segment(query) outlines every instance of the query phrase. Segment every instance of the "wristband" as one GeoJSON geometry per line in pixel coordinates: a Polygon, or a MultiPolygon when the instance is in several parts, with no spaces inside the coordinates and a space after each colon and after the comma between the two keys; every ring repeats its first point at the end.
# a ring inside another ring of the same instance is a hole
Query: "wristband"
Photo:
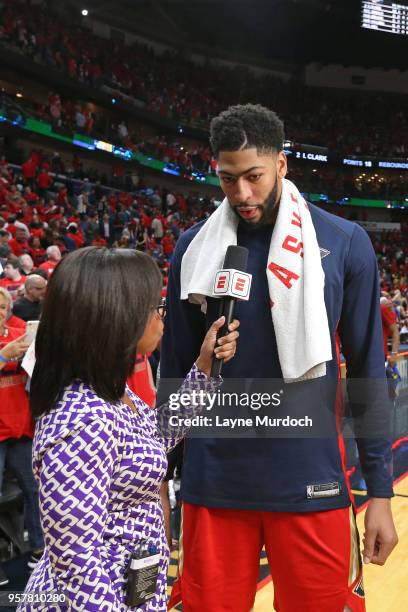
{"type": "Polygon", "coordinates": [[[0,354],[0,362],[7,363],[10,361],[8,358],[6,358],[0,354]]]}

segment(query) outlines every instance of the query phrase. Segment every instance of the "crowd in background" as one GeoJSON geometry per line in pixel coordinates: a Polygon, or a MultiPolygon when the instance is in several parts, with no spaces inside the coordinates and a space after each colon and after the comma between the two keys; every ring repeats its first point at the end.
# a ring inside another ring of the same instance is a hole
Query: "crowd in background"
{"type": "Polygon", "coordinates": [[[401,336],[406,338],[408,334],[408,227],[408,223],[403,223],[400,231],[392,231],[372,232],[370,235],[377,257],[381,281],[382,295],[389,298],[392,302],[401,336]]]}
{"type": "MultiPolygon", "coordinates": [[[[41,267],[48,273],[58,262],[60,255],[86,245],[134,248],[148,252],[158,262],[166,286],[169,265],[176,241],[184,230],[211,214],[216,205],[215,199],[148,185],[135,174],[128,179],[127,189],[111,189],[99,183],[93,183],[87,178],[80,180],[64,179],[50,172],[62,161],[57,154],[51,159],[34,149],[21,166],[9,165],[4,155],[0,160],[0,259],[10,280],[23,285],[27,274],[41,267]]],[[[406,326],[408,281],[408,223],[402,223],[399,232],[375,232],[370,234],[378,259],[383,291],[395,300],[401,326],[406,326]]]]}
{"type": "MultiPolygon", "coordinates": [[[[129,103],[180,123],[196,125],[208,129],[209,119],[231,103],[258,102],[276,110],[285,122],[287,137],[292,141],[335,148],[339,155],[363,154],[369,155],[404,156],[407,152],[408,123],[403,96],[360,91],[352,92],[307,87],[298,79],[294,77],[287,81],[272,75],[257,76],[247,68],[241,66],[234,68],[218,67],[209,61],[202,69],[177,51],[166,51],[158,57],[150,47],[136,42],[130,47],[120,40],[106,40],[93,34],[80,19],[79,15],[60,16],[52,13],[46,2],[32,5],[24,1],[6,0],[0,15],[0,42],[18,50],[32,60],[61,71],[70,78],[100,89],[129,103]]],[[[93,118],[80,118],[85,130],[89,128],[93,118]]]]}
{"type": "MultiPolygon", "coordinates": [[[[136,128],[132,130],[124,119],[113,124],[100,108],[98,113],[90,109],[91,104],[63,98],[57,93],[50,91],[47,103],[34,105],[29,103],[27,99],[21,100],[7,94],[3,91],[0,95],[0,111],[20,113],[40,119],[64,129],[78,132],[125,147],[176,167],[181,175],[190,176],[193,172],[212,175],[216,175],[216,161],[212,156],[209,146],[198,142],[185,140],[181,142],[170,135],[156,134],[143,139],[136,128]]],[[[381,170],[350,168],[338,165],[297,161],[288,153],[290,159],[289,170],[289,178],[298,184],[303,191],[310,193],[320,193],[328,195],[332,199],[341,199],[347,197],[382,199],[403,199],[408,192],[408,171],[391,169],[387,171],[381,170]]],[[[90,168],[88,178],[119,188],[124,187],[131,189],[133,185],[128,185],[120,164],[113,163],[111,176],[98,176],[94,169],[90,168]]],[[[52,171],[65,175],[68,171],[58,155],[51,162],[52,171]]],[[[81,159],[76,155],[71,174],[75,178],[84,178],[81,159]]]]}
{"type": "Polygon", "coordinates": [[[133,191],[108,189],[103,185],[92,183],[87,179],[82,181],[62,180],[51,172],[53,162],[34,150],[20,167],[10,166],[4,156],[0,159],[0,260],[5,264],[12,257],[30,256],[36,268],[48,260],[49,247],[56,246],[62,254],[87,245],[100,246],[104,245],[139,249],[147,252],[157,261],[166,283],[169,262],[177,239],[182,231],[214,210],[214,201],[191,193],[184,194],[146,185],[141,180],[133,191]]]}
{"type": "Polygon", "coordinates": [[[27,95],[22,98],[17,98],[4,90],[0,92],[0,111],[14,117],[17,123],[24,122],[28,118],[34,118],[51,124],[54,130],[71,134],[78,133],[108,142],[177,166],[183,174],[189,174],[193,172],[215,174],[216,164],[208,145],[201,142],[182,142],[178,139],[158,133],[144,137],[136,124],[131,125],[124,118],[114,121],[110,115],[101,108],[96,109],[95,105],[66,97],[62,97],[59,93],[49,92],[47,102],[31,101],[27,95]]]}

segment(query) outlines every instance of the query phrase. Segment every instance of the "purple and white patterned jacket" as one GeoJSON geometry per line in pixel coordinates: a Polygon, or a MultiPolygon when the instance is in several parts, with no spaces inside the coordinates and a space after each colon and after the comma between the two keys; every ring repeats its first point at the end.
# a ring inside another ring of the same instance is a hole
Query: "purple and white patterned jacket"
{"type": "MultiPolygon", "coordinates": [[[[44,611],[128,612],[138,610],[145,612],[164,612],[166,608],[166,588],[169,551],[165,536],[159,489],[165,475],[167,466],[166,454],[186,433],[186,428],[173,429],[168,426],[168,417],[177,413],[166,404],[155,409],[149,407],[131,391],[127,391],[137,410],[137,415],[125,404],[112,405],[98,397],[89,385],[76,381],[66,388],[54,408],[37,421],[33,449],[33,470],[39,485],[41,519],[45,541],[45,551],[26,587],[26,593],[48,593],[55,590],[65,593],[69,605],[48,603],[24,603],[17,609],[21,612],[44,611]],[[125,603],[126,580],[125,575],[131,552],[140,543],[155,544],[161,556],[155,597],[137,608],[129,608],[125,603]]],[[[209,379],[193,365],[179,392],[188,393],[195,389],[213,392],[221,383],[221,379],[209,379]]],[[[195,416],[204,406],[191,405],[181,408],[183,417],[195,416]]]]}

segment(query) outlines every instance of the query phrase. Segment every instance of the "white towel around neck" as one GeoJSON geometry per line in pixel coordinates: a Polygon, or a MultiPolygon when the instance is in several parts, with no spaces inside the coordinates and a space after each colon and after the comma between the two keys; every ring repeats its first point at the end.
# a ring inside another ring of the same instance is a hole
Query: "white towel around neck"
{"type": "MultiPolygon", "coordinates": [[[[324,273],[315,231],[307,203],[291,181],[282,179],[282,192],[278,213],[271,240],[266,271],[271,303],[271,310],[283,378],[288,382],[293,382],[320,377],[326,375],[326,362],[332,359],[331,341],[324,295],[324,273]]],[[[187,299],[195,303],[202,303],[205,298],[213,295],[214,278],[217,271],[222,268],[227,247],[237,244],[237,232],[238,218],[225,198],[221,205],[209,218],[188,246],[181,263],[181,299],[187,299]]]]}

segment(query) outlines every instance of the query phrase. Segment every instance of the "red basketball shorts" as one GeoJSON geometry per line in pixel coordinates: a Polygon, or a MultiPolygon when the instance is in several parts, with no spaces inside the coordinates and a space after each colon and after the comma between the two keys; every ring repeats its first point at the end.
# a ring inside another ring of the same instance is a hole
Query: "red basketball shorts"
{"type": "Polygon", "coordinates": [[[207,508],[184,503],[179,563],[179,576],[173,587],[169,609],[182,600],[184,612],[249,612],[254,604],[258,581],[260,551],[265,547],[274,587],[274,608],[279,612],[342,612],[346,610],[353,612],[364,612],[365,608],[358,535],[352,507],[327,511],[302,513],[286,513],[207,508]]]}

